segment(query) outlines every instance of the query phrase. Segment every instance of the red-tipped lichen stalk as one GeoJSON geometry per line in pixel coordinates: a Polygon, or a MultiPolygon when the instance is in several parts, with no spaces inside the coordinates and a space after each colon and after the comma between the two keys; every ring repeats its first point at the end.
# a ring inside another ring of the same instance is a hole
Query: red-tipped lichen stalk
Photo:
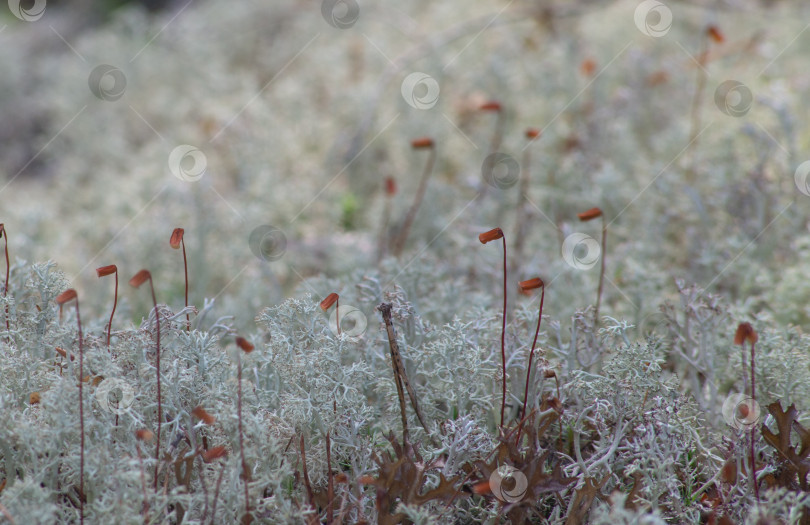
{"type": "Polygon", "coordinates": [[[503,289],[504,293],[503,304],[503,316],[501,340],[502,370],[502,404],[500,426],[504,425],[504,418],[506,395],[506,368],[505,345],[506,316],[507,306],[507,263],[506,240],[503,231],[499,228],[495,228],[479,235],[479,241],[483,244],[499,239],[503,240],[503,289]]]}
{"type": "MultiPolygon", "coordinates": [[[[739,324],[734,339],[734,343],[740,345],[750,342],[751,346],[751,360],[750,364],[752,409],[756,407],[755,372],[755,344],[758,340],[758,335],[750,323],[745,322],[739,324]]],[[[751,481],[757,502],[759,500],[759,491],[756,477],[755,448],[756,424],[752,424],[751,427],[750,443],[751,481]]]]}
{"type": "MultiPolygon", "coordinates": [[[[243,473],[246,512],[246,516],[250,516],[250,507],[248,485],[250,478],[250,474],[245,460],[244,447],[244,439],[242,419],[242,370],[241,353],[237,351],[238,371],[238,397],[237,412],[240,450],[241,458],[241,465],[243,473]]],[[[237,336],[235,340],[237,347],[242,351],[249,353],[254,350],[254,345],[242,337],[237,336]]]]}
{"type": "Polygon", "coordinates": [[[429,155],[412,204],[407,213],[404,220],[400,231],[395,242],[393,250],[395,256],[399,256],[404,249],[410,230],[426,193],[428,181],[432,173],[435,162],[436,154],[435,144],[432,138],[428,137],[421,137],[411,141],[411,145],[413,149],[418,150],[425,149],[429,150],[429,155]]]}
{"type": "Polygon", "coordinates": [[[497,116],[495,127],[490,145],[490,154],[497,152],[500,148],[503,139],[504,121],[504,112],[501,103],[493,100],[483,104],[478,108],[482,111],[491,112],[495,112],[497,116]]]}
{"type": "Polygon", "coordinates": [[[536,128],[529,128],[524,132],[528,142],[523,151],[523,158],[521,170],[522,174],[520,181],[518,198],[516,210],[515,231],[516,235],[513,250],[513,257],[510,271],[511,270],[514,275],[517,270],[518,261],[522,261],[525,242],[530,217],[527,210],[528,194],[531,178],[531,164],[530,145],[541,136],[541,131],[536,128]]]}
{"type": "MultiPolygon", "coordinates": [[[[538,319],[536,330],[530,351],[527,368],[526,382],[525,387],[523,405],[520,417],[526,417],[526,412],[530,379],[532,368],[533,353],[535,349],[542,317],[544,299],[545,287],[544,283],[540,277],[520,282],[519,285],[520,290],[525,293],[537,288],[541,288],[541,296],[538,319]]],[[[520,442],[520,428],[517,434],[516,442],[520,442]]]]}
{"type": "Polygon", "coordinates": [[[75,306],[77,318],[79,349],[79,399],[80,435],[80,494],[79,498],[80,508],[80,522],[84,524],[84,506],[85,494],[83,489],[84,459],[85,440],[84,433],[83,408],[83,384],[84,380],[83,371],[83,338],[79,307],[79,302],[77,292],[73,289],[68,289],[57,296],[55,300],[60,306],[72,300],[75,301],[75,306]]]}
{"type": "MultiPolygon", "coordinates": [[[[10,271],[10,266],[8,248],[7,231],[6,231],[3,223],[0,223],[0,237],[2,237],[4,241],[4,247],[6,266],[5,282],[3,295],[5,299],[8,294],[10,271]]],[[[9,341],[11,340],[10,330],[9,313],[8,305],[6,303],[5,309],[6,325],[9,341]]]]}
{"type": "Polygon", "coordinates": [[[597,300],[594,315],[594,326],[597,326],[599,322],[599,312],[603,288],[603,283],[605,271],[606,247],[606,235],[607,225],[603,214],[600,208],[595,207],[584,212],[578,214],[579,220],[585,222],[601,217],[602,219],[601,256],[600,269],[600,274],[597,295],[597,300]]]}
{"type": "Polygon", "coordinates": [[[157,399],[158,415],[155,458],[157,462],[154,475],[154,490],[157,492],[158,474],[160,459],[160,444],[162,417],[161,386],[160,361],[160,322],[153,282],[151,274],[148,270],[143,269],[130,279],[129,284],[137,289],[147,281],[149,281],[155,314],[156,328],[156,366],[157,388],[157,399]]]}
{"type": "Polygon", "coordinates": [[[144,520],[144,524],[148,524],[148,514],[149,508],[146,490],[145,471],[142,457],[138,441],[144,441],[142,442],[150,441],[155,435],[147,429],[140,429],[135,432],[136,440],[135,446],[140,466],[141,481],[142,487],[143,497],[142,512],[144,520]]]}
{"type": "Polygon", "coordinates": [[[377,249],[377,263],[379,263],[387,252],[388,248],[391,243],[389,239],[389,226],[391,219],[391,215],[392,201],[397,191],[397,185],[395,179],[388,175],[384,180],[385,203],[384,204],[377,249]]]}
{"type": "Polygon", "coordinates": [[[98,278],[110,275],[115,275],[114,303],[107,328],[107,340],[108,352],[110,349],[111,326],[112,324],[113,318],[117,305],[118,283],[117,265],[108,265],[96,269],[98,278]]]}
{"type": "MultiPolygon", "coordinates": [[[[184,263],[185,289],[185,307],[188,307],[189,303],[188,298],[188,292],[189,288],[188,283],[188,272],[186,252],[184,241],[184,228],[175,228],[170,238],[170,246],[174,249],[182,248],[184,263]]],[[[186,314],[187,320],[187,331],[190,331],[190,317],[188,313],[186,314]]]]}

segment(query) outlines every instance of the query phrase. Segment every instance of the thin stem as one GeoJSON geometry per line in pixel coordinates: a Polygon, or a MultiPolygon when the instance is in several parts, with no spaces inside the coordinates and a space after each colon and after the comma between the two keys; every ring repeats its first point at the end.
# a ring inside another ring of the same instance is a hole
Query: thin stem
{"type": "Polygon", "coordinates": [[[224,461],[221,470],[216,483],[215,492],[213,498],[212,509],[212,513],[211,524],[213,525],[215,523],[217,503],[223,477],[226,465],[224,461]]]}
{"type": "Polygon", "coordinates": [[[146,483],[145,478],[144,467],[141,453],[140,448],[136,441],[136,450],[139,462],[140,468],[140,473],[143,495],[143,503],[142,507],[143,521],[144,525],[148,524],[148,500],[146,492],[146,483]]]}
{"type": "MultiPolygon", "coordinates": [[[[187,308],[189,304],[188,295],[189,286],[188,283],[188,272],[186,252],[184,241],[181,238],[181,243],[184,262],[185,288],[185,305],[187,308]]],[[[186,316],[187,318],[187,331],[190,331],[190,316],[187,312],[186,316]]]]}
{"type": "Polygon", "coordinates": [[[500,149],[503,139],[505,123],[505,117],[503,109],[500,109],[495,112],[497,113],[495,127],[490,145],[490,154],[497,153],[500,149]]]}
{"type": "Polygon", "coordinates": [[[391,356],[392,362],[392,366],[395,377],[402,415],[403,429],[403,442],[407,440],[407,420],[405,410],[405,404],[403,387],[407,392],[417,417],[428,436],[430,436],[430,430],[419,408],[415,390],[411,386],[406,373],[403,359],[399,350],[396,335],[391,316],[391,311],[392,307],[390,303],[381,303],[377,309],[381,312],[386,328],[391,356]]]}
{"type": "Polygon", "coordinates": [[[158,474],[160,459],[160,442],[162,418],[161,388],[160,359],[160,328],[159,315],[153,283],[151,276],[149,278],[151,295],[152,295],[155,314],[156,326],[156,362],[157,394],[158,416],[156,442],[156,451],[155,456],[156,460],[156,464],[154,476],[154,489],[157,493],[158,485],[158,474]]]}
{"type": "Polygon", "coordinates": [[[690,111],[690,140],[687,150],[690,158],[686,172],[686,178],[687,182],[691,187],[694,183],[697,170],[697,139],[701,122],[700,117],[700,105],[705,88],[707,79],[704,66],[706,65],[708,52],[708,37],[704,34],[700,44],[701,48],[697,59],[698,65],[696,69],[696,84],[690,111]]]}
{"type": "Polygon", "coordinates": [[[118,274],[116,270],[115,275],[115,284],[114,299],[114,303],[113,307],[109,321],[107,333],[107,340],[108,352],[110,350],[111,327],[112,323],[114,314],[116,310],[117,305],[118,283],[118,274]]]}
{"type": "MultiPolygon", "coordinates": [[[[750,448],[751,474],[751,480],[757,502],[760,498],[756,475],[755,452],[755,447],[756,425],[751,425],[750,448]]],[[[751,361],[750,365],[751,369],[751,386],[752,408],[754,410],[756,403],[755,376],[755,343],[752,339],[751,346],[751,361]]]]}
{"type": "Polygon", "coordinates": [[[506,380],[507,382],[506,373],[505,338],[507,305],[507,261],[506,238],[505,233],[502,237],[503,245],[503,289],[504,293],[503,302],[503,315],[501,341],[502,369],[502,405],[500,426],[504,426],[504,418],[506,395],[506,380]]]}
{"type": "Polygon", "coordinates": [[[529,216],[526,204],[528,200],[527,196],[530,182],[530,168],[531,158],[529,146],[524,149],[523,156],[522,176],[520,180],[518,199],[516,205],[515,231],[516,237],[515,243],[513,249],[513,258],[511,268],[512,273],[517,271],[519,261],[523,259],[522,255],[523,253],[529,216]]]}
{"type": "Polygon", "coordinates": [[[203,460],[200,453],[197,458],[199,465],[198,469],[200,473],[199,478],[201,486],[203,490],[204,498],[204,507],[200,523],[204,523],[206,517],[208,512],[209,504],[209,498],[207,488],[207,484],[205,483],[204,466],[203,460]]]}
{"type": "Polygon", "coordinates": [[[430,153],[427,161],[413,202],[405,217],[401,230],[397,238],[394,248],[394,255],[398,257],[403,250],[412,225],[426,193],[427,184],[434,167],[436,155],[435,147],[430,147],[430,153]]]}
{"type": "Polygon", "coordinates": [[[594,327],[598,326],[599,322],[599,312],[603,288],[603,283],[605,271],[606,249],[606,237],[607,227],[604,215],[602,215],[602,221],[603,225],[602,230],[601,249],[600,276],[599,280],[596,305],[594,315],[594,327]]]}
{"type": "Polygon", "coordinates": [[[241,349],[237,349],[238,373],[238,396],[237,411],[238,421],[239,441],[241,460],[241,465],[243,473],[245,500],[246,516],[250,513],[249,495],[248,484],[249,475],[244,453],[244,441],[242,415],[242,374],[241,349]]]}
{"type": "Polygon", "coordinates": [[[327,471],[328,475],[327,498],[327,515],[326,524],[332,524],[334,515],[333,510],[334,489],[331,465],[331,450],[330,435],[327,431],[326,438],[327,471]]]}
{"type": "Polygon", "coordinates": [[[339,337],[341,333],[341,329],[339,315],[339,297],[336,301],[336,305],[335,313],[336,317],[337,333],[339,337]]]}
{"type": "MultiPolygon", "coordinates": [[[[381,225],[377,249],[377,264],[379,264],[386,253],[388,249],[390,242],[388,238],[388,231],[391,217],[392,199],[393,195],[388,190],[388,186],[387,184],[385,193],[386,193],[381,225]]],[[[395,183],[391,182],[389,184],[393,185],[395,183]]],[[[392,181],[394,179],[388,179],[392,181]]]]}
{"type": "MultiPolygon", "coordinates": [[[[0,236],[2,236],[4,240],[4,248],[6,264],[6,270],[4,290],[4,299],[7,298],[8,290],[9,286],[10,268],[8,249],[8,245],[7,232],[2,224],[0,224],[0,236]]],[[[9,314],[8,304],[5,305],[6,328],[9,333],[8,336],[9,344],[11,341],[9,314]]]]}
{"type": "Polygon", "coordinates": [[[84,458],[85,440],[84,431],[83,408],[83,384],[84,380],[83,371],[83,337],[79,309],[79,301],[77,296],[75,304],[77,319],[79,342],[79,391],[80,433],[80,523],[84,524],[84,502],[85,496],[83,487],[84,471],[84,458]]]}
{"type": "MultiPolygon", "coordinates": [[[[540,323],[541,325],[544,299],[545,287],[543,284],[541,292],[541,298],[539,310],[538,320],[534,337],[531,348],[528,362],[523,405],[521,415],[525,416],[526,412],[530,379],[532,368],[532,364],[533,354],[539,333],[540,323]]],[[[516,443],[519,443],[520,439],[520,430],[517,432],[516,443]]]]}
{"type": "Polygon", "coordinates": [[[314,502],[314,495],[308,473],[307,463],[305,450],[304,437],[303,432],[300,437],[300,444],[301,454],[303,469],[303,474],[307,495],[308,503],[313,509],[317,508],[314,502]]]}

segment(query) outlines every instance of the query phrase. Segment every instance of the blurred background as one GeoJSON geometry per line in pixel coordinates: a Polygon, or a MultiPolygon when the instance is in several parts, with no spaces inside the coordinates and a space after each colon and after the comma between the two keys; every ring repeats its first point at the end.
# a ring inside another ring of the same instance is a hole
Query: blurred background
{"type": "MultiPolygon", "coordinates": [[[[579,223],[576,214],[598,205],[607,223],[605,313],[638,321],[653,316],[662,300],[677,294],[674,279],[685,279],[796,324],[809,320],[810,288],[804,276],[810,254],[807,219],[809,165],[807,114],[810,7],[800,2],[756,1],[415,1],[168,1],[10,1],[0,11],[0,219],[6,226],[13,267],[52,259],[79,290],[92,315],[106,313],[111,291],[96,278],[94,268],[116,263],[125,279],[146,266],[154,274],[160,303],[183,306],[182,255],[168,246],[173,228],[184,227],[193,305],[215,297],[219,315],[236,314],[238,328],[249,328],[258,309],[290,295],[312,294],[317,300],[337,289],[353,289],[366,273],[380,272],[395,284],[399,275],[432,274],[476,286],[498,281],[500,251],[478,243],[477,234],[500,225],[509,238],[514,280],[543,275],[559,317],[593,302],[599,267],[585,267],[602,253],[600,245],[574,246],[566,258],[565,239],[578,232],[600,242],[600,223],[579,223]],[[412,226],[403,229],[430,152],[411,148],[411,140],[425,136],[434,139],[436,160],[412,226]],[[408,230],[399,256],[391,248],[404,229],[408,230]],[[481,110],[487,102],[497,102],[501,111],[481,110]]],[[[146,295],[125,292],[123,311],[136,321],[149,310],[146,295]]],[[[413,299],[428,311],[429,291],[413,299]]]]}

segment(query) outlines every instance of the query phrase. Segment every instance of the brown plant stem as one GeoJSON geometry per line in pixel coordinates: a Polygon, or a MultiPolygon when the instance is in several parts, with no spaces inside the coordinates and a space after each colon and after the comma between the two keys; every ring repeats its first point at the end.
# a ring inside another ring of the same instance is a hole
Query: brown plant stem
{"type": "Polygon", "coordinates": [[[504,417],[507,385],[506,368],[505,345],[506,316],[507,308],[507,256],[505,235],[502,236],[503,246],[503,289],[504,293],[503,302],[503,315],[501,341],[502,371],[502,400],[501,421],[499,425],[504,426],[504,417]]]}
{"type": "Polygon", "coordinates": [[[327,471],[328,475],[327,494],[327,510],[326,523],[331,525],[334,520],[333,504],[334,494],[334,489],[331,465],[331,452],[330,433],[327,431],[326,438],[327,471]]]}
{"type": "Polygon", "coordinates": [[[158,413],[157,418],[156,449],[155,454],[156,464],[153,485],[156,492],[158,488],[158,475],[160,460],[160,448],[162,415],[160,359],[160,328],[159,311],[157,305],[155,292],[152,277],[149,271],[144,269],[138,272],[129,282],[130,285],[138,289],[147,279],[149,282],[151,295],[153,300],[153,305],[155,313],[156,329],[156,363],[157,401],[158,413]]]}
{"type": "Polygon", "coordinates": [[[143,498],[142,509],[143,521],[144,525],[148,524],[148,508],[149,510],[148,499],[146,489],[145,471],[143,463],[143,459],[141,453],[139,445],[136,440],[136,451],[139,462],[140,468],[140,475],[142,488],[143,498]]]}
{"type": "Polygon", "coordinates": [[[96,271],[99,278],[105,276],[110,275],[111,273],[115,275],[114,302],[107,329],[107,339],[108,353],[110,350],[111,327],[115,311],[116,311],[118,290],[119,283],[118,282],[118,274],[116,264],[98,268],[97,267],[96,271]]]}
{"type": "MultiPolygon", "coordinates": [[[[4,224],[0,223],[0,237],[3,237],[6,266],[5,282],[3,295],[5,300],[7,297],[9,285],[10,269],[10,263],[8,251],[8,245],[7,232],[5,229],[4,224]]],[[[6,327],[8,334],[8,341],[11,342],[9,315],[8,303],[5,306],[6,327]]]]}
{"type": "MultiPolygon", "coordinates": [[[[185,303],[185,307],[189,307],[189,300],[188,296],[189,292],[188,273],[187,258],[184,240],[181,241],[184,264],[185,296],[184,294],[185,303]]],[[[187,323],[187,331],[190,331],[190,317],[189,313],[186,313],[187,323]]]]}
{"type": "Polygon", "coordinates": [[[304,437],[303,432],[300,437],[300,446],[303,469],[303,474],[307,495],[307,499],[310,506],[314,509],[316,509],[314,498],[314,494],[309,477],[308,472],[306,456],[305,449],[304,437]]]}
{"type": "Polygon", "coordinates": [[[479,241],[483,244],[499,239],[503,240],[503,290],[504,294],[503,305],[503,321],[501,339],[502,373],[502,401],[500,426],[502,427],[504,423],[505,404],[506,396],[506,369],[505,346],[506,315],[507,309],[507,255],[505,235],[501,228],[495,228],[478,235],[479,241]]]}
{"type": "Polygon", "coordinates": [[[528,128],[525,133],[528,142],[523,151],[522,168],[522,175],[520,181],[518,199],[516,205],[515,232],[516,235],[513,250],[513,258],[510,270],[514,275],[517,271],[518,267],[518,261],[523,260],[523,254],[525,242],[530,216],[527,205],[529,201],[528,195],[531,179],[531,151],[529,147],[540,135],[540,131],[534,128],[528,128]]]}
{"type": "MultiPolygon", "coordinates": [[[[752,424],[750,431],[750,450],[751,472],[751,480],[757,501],[759,501],[760,497],[756,474],[755,449],[756,425],[752,424]]],[[[751,371],[751,389],[752,405],[756,408],[755,369],[755,338],[751,338],[751,361],[750,365],[751,371]]]]}
{"type": "Polygon", "coordinates": [[[221,470],[216,483],[215,490],[213,498],[212,507],[212,512],[211,525],[215,524],[216,515],[216,511],[219,493],[220,493],[221,485],[223,479],[226,466],[225,462],[223,462],[221,470]]]}
{"type": "MultiPolygon", "coordinates": [[[[188,271],[186,251],[184,241],[184,228],[175,228],[172,233],[170,239],[170,246],[174,249],[182,248],[184,267],[185,289],[185,307],[189,307],[188,294],[188,271]]],[[[188,313],[186,314],[187,322],[187,331],[190,331],[190,317],[188,313]]]]}
{"type": "Polygon", "coordinates": [[[602,222],[603,224],[602,228],[601,247],[602,249],[600,265],[600,273],[597,296],[597,301],[594,316],[594,327],[598,326],[599,322],[599,312],[603,289],[603,283],[605,271],[606,259],[606,241],[607,227],[604,216],[602,216],[602,222]]]}
{"type": "Polygon", "coordinates": [[[69,289],[55,297],[57,302],[60,306],[72,300],[75,300],[75,307],[77,318],[79,349],[79,408],[80,430],[80,482],[79,493],[80,515],[80,523],[84,524],[84,506],[85,496],[83,484],[84,474],[84,457],[85,443],[83,411],[83,385],[84,381],[83,368],[83,336],[80,316],[78,295],[74,289],[69,289]]]}
{"type": "Polygon", "coordinates": [[[238,367],[238,396],[237,411],[238,423],[239,441],[241,461],[241,465],[243,474],[245,502],[246,515],[250,515],[250,506],[248,485],[249,477],[249,471],[245,460],[244,447],[244,439],[242,415],[242,371],[241,352],[237,351],[238,367]]]}
{"type": "Polygon", "coordinates": [[[403,427],[403,442],[407,441],[407,421],[403,385],[407,392],[417,417],[417,418],[429,436],[430,432],[426,423],[418,406],[416,394],[409,382],[405,370],[404,363],[399,350],[395,332],[391,316],[392,305],[389,303],[381,303],[377,308],[381,313],[384,322],[386,326],[393,371],[395,376],[400,404],[403,427]]]}
{"type": "Polygon", "coordinates": [[[429,149],[429,155],[427,160],[413,201],[404,219],[400,232],[395,241],[393,252],[394,256],[398,257],[403,251],[413,223],[426,193],[428,181],[432,173],[436,157],[436,151],[435,147],[431,141],[427,149],[429,149]]]}
{"type": "Polygon", "coordinates": [[[393,197],[396,193],[396,181],[391,177],[387,177],[384,182],[385,190],[385,201],[383,207],[383,212],[378,241],[376,259],[378,265],[386,253],[390,242],[388,238],[392,204],[393,197]]]}
{"type": "MultiPolygon", "coordinates": [[[[544,300],[545,287],[541,280],[541,298],[539,310],[538,320],[534,337],[530,351],[527,369],[526,379],[523,404],[521,413],[521,417],[525,417],[527,405],[529,386],[532,369],[532,363],[533,355],[539,333],[540,324],[541,324],[544,300]]],[[[521,430],[519,428],[515,442],[519,443],[521,430]]]]}

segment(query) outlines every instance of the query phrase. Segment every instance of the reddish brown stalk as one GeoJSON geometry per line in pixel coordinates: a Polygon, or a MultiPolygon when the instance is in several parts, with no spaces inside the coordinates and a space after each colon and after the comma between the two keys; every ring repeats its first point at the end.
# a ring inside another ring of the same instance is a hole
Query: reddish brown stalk
{"type": "MultiPolygon", "coordinates": [[[[523,405],[521,415],[525,417],[527,405],[530,378],[532,369],[532,362],[534,349],[535,349],[542,317],[544,299],[545,287],[544,282],[539,277],[530,280],[519,282],[520,291],[527,292],[537,288],[541,288],[541,296],[538,319],[536,330],[530,351],[527,369],[526,380],[523,405]]],[[[519,428],[516,439],[517,444],[520,440],[520,430],[519,428]]]]}
{"type": "MultiPolygon", "coordinates": [[[[487,154],[487,158],[492,155],[498,152],[502,143],[504,131],[504,113],[500,102],[496,101],[489,101],[479,106],[479,110],[487,112],[494,112],[497,114],[494,131],[490,143],[489,150],[487,154]]],[[[489,184],[484,180],[479,187],[481,188],[475,200],[480,200],[485,197],[489,189],[489,184]]]]}
{"type": "Polygon", "coordinates": [[[154,489],[157,493],[158,483],[158,474],[160,459],[160,448],[162,413],[161,390],[160,357],[160,327],[159,312],[157,307],[156,298],[153,281],[151,274],[148,270],[143,269],[130,279],[129,284],[137,289],[148,280],[153,301],[156,325],[156,366],[157,388],[157,404],[158,408],[156,450],[155,454],[156,464],[154,476],[154,489]]]}
{"type": "Polygon", "coordinates": [[[530,219],[529,213],[527,212],[528,194],[531,178],[531,153],[530,146],[541,134],[541,130],[531,127],[526,129],[525,136],[528,142],[523,151],[523,160],[521,169],[523,173],[520,180],[518,200],[516,209],[515,230],[516,235],[513,250],[513,257],[510,271],[515,274],[518,268],[518,261],[523,260],[523,254],[527,230],[530,219]]]}
{"type": "MultiPolygon", "coordinates": [[[[182,248],[184,263],[185,289],[185,305],[187,308],[189,304],[188,297],[188,272],[186,252],[184,241],[184,228],[175,228],[170,238],[170,246],[174,249],[182,248]]],[[[187,331],[190,331],[190,317],[188,313],[186,314],[187,320],[187,331]]]]}
{"type": "MultiPolygon", "coordinates": [[[[745,322],[739,324],[738,328],[735,334],[734,341],[735,344],[742,345],[746,342],[750,342],[751,346],[751,360],[750,364],[752,408],[756,406],[755,373],[755,344],[758,340],[758,335],[750,323],[745,322]]],[[[751,481],[756,498],[759,502],[759,491],[756,476],[755,449],[756,423],[751,425],[750,445],[751,481]]]]}
{"type": "MultiPolygon", "coordinates": [[[[249,496],[248,483],[250,479],[250,475],[245,458],[244,449],[244,439],[242,415],[242,369],[241,352],[237,352],[238,376],[238,398],[237,409],[239,440],[242,472],[242,476],[244,483],[245,507],[245,519],[249,523],[251,518],[250,511],[251,513],[249,496]]],[[[253,351],[254,345],[242,337],[237,336],[235,341],[238,348],[248,354],[253,351]]]]}
{"type": "Polygon", "coordinates": [[[387,176],[384,181],[385,195],[385,200],[377,249],[377,264],[381,261],[387,250],[389,244],[388,237],[388,233],[391,214],[392,201],[397,191],[396,181],[393,177],[387,176]]]}
{"type": "Polygon", "coordinates": [[[313,509],[317,508],[314,502],[314,495],[308,473],[307,463],[305,450],[304,437],[303,432],[300,437],[300,444],[301,454],[303,469],[303,474],[307,495],[307,499],[309,504],[313,509]]]}
{"type": "Polygon", "coordinates": [[[430,432],[429,429],[418,405],[416,394],[407,377],[403,360],[398,345],[395,331],[392,320],[392,305],[389,303],[381,303],[377,308],[381,314],[385,325],[388,338],[393,370],[395,378],[400,405],[403,428],[403,442],[406,442],[408,438],[408,432],[404,393],[406,390],[419,421],[429,436],[430,432]]]}
{"type": "Polygon", "coordinates": [[[117,305],[118,283],[117,265],[108,265],[96,269],[98,278],[104,277],[112,274],[115,275],[115,281],[114,302],[107,329],[107,341],[108,351],[110,351],[110,347],[111,327],[114,315],[117,305]]]}
{"type": "MultiPolygon", "coordinates": [[[[0,235],[4,240],[4,246],[6,265],[6,270],[4,290],[4,298],[6,298],[8,293],[10,272],[10,266],[8,250],[7,232],[4,227],[4,223],[0,223],[0,235]]],[[[6,304],[5,308],[6,326],[7,332],[9,332],[8,337],[9,342],[11,342],[9,314],[8,304],[6,304]]]]}
{"type": "Polygon", "coordinates": [[[336,316],[337,334],[340,335],[341,331],[339,317],[339,296],[336,292],[332,292],[320,303],[320,307],[325,313],[334,303],[336,306],[336,316]]]}
{"type": "Polygon", "coordinates": [[[136,444],[136,450],[140,466],[141,481],[143,494],[142,514],[143,514],[144,525],[148,524],[148,510],[149,508],[146,490],[145,471],[139,445],[137,441],[149,441],[153,438],[154,434],[150,431],[146,429],[138,429],[135,434],[137,439],[136,444]]]}
{"type": "Polygon", "coordinates": [[[599,324],[599,312],[603,288],[603,283],[605,271],[606,249],[606,237],[607,225],[603,214],[600,208],[596,207],[578,214],[579,220],[585,222],[601,217],[602,221],[601,251],[600,274],[597,295],[597,300],[594,315],[594,328],[599,324]]]}
{"type": "Polygon", "coordinates": [[[495,228],[479,235],[479,241],[484,244],[500,238],[503,242],[503,252],[504,256],[503,263],[503,289],[504,293],[503,306],[503,319],[501,339],[502,371],[502,401],[500,427],[504,426],[504,420],[506,393],[506,368],[505,345],[506,316],[507,306],[507,261],[506,240],[503,231],[499,228],[495,228]]]}
{"type": "Polygon", "coordinates": [[[327,431],[326,438],[327,471],[328,475],[327,496],[327,516],[326,523],[331,525],[334,521],[333,505],[334,493],[333,476],[331,466],[331,450],[330,435],[327,431]]]}
{"type": "Polygon", "coordinates": [[[225,462],[223,462],[222,467],[219,474],[215,488],[212,505],[212,516],[211,523],[212,525],[215,523],[217,502],[221,487],[221,484],[223,479],[226,466],[225,462]]]}
{"type": "Polygon", "coordinates": [[[432,173],[436,157],[436,149],[433,139],[429,137],[421,137],[423,138],[414,139],[411,143],[413,149],[429,149],[429,155],[424,168],[414,200],[406,215],[399,233],[394,243],[393,251],[394,255],[398,257],[404,249],[410,230],[426,193],[428,181],[432,173]]]}
{"type": "Polygon", "coordinates": [[[490,101],[483,104],[478,108],[482,111],[497,112],[497,118],[495,128],[490,146],[490,153],[494,153],[499,150],[502,142],[504,122],[504,114],[501,103],[497,101],[490,101]]]}
{"type": "Polygon", "coordinates": [[[84,505],[85,495],[83,487],[85,436],[84,436],[83,403],[83,338],[79,307],[79,302],[77,292],[73,289],[68,289],[57,296],[55,300],[57,304],[62,305],[70,301],[75,301],[75,306],[77,318],[79,346],[79,406],[80,428],[80,488],[79,492],[80,514],[80,523],[84,524],[84,505]]]}

